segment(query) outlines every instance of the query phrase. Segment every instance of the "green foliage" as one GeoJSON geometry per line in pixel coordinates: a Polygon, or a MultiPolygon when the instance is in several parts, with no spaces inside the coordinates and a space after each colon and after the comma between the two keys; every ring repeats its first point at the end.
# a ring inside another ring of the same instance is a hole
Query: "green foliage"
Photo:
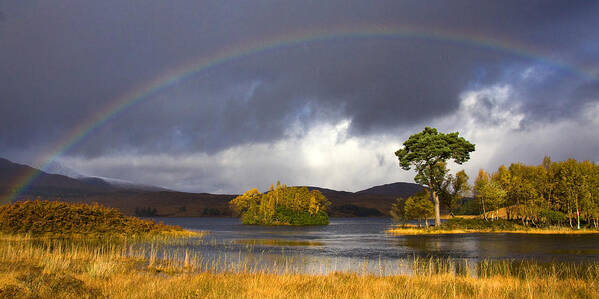
{"type": "Polygon", "coordinates": [[[463,138],[458,136],[458,132],[445,134],[439,132],[434,128],[427,127],[421,132],[410,136],[408,140],[403,143],[404,148],[398,150],[395,154],[399,159],[402,169],[409,170],[413,165],[419,173],[421,170],[434,165],[438,162],[453,159],[457,164],[461,164],[469,160],[471,152],[475,151],[475,146],[463,138]]]}
{"type": "Polygon", "coordinates": [[[470,185],[468,183],[469,178],[465,171],[461,170],[454,176],[449,173],[441,185],[439,196],[440,201],[448,210],[450,215],[454,215],[460,207],[462,203],[463,199],[471,189],[470,185]]]}
{"type": "Polygon", "coordinates": [[[404,222],[407,220],[416,219],[421,220],[426,219],[433,216],[434,211],[434,207],[432,203],[429,199],[431,194],[426,189],[421,192],[414,194],[416,195],[411,196],[404,200],[399,198],[392,207],[391,213],[398,222],[404,222]]]}
{"type": "Polygon", "coordinates": [[[397,198],[395,203],[392,204],[392,207],[390,211],[390,215],[392,216],[393,221],[398,223],[405,224],[406,221],[409,220],[406,215],[405,210],[405,203],[407,199],[408,198],[397,198]]]}
{"type": "Polygon", "coordinates": [[[458,209],[456,210],[455,214],[458,215],[479,215],[481,212],[481,206],[478,200],[472,199],[473,198],[469,198],[467,199],[462,199],[462,202],[458,209]]]}
{"type": "Polygon", "coordinates": [[[469,160],[471,152],[475,151],[475,146],[460,136],[458,132],[450,133],[446,134],[438,132],[435,128],[426,127],[422,132],[412,135],[403,143],[403,147],[394,153],[398,157],[400,166],[405,170],[410,170],[413,166],[417,173],[415,179],[417,183],[427,185],[431,190],[435,204],[435,224],[440,226],[439,200],[438,195],[441,191],[444,179],[447,172],[446,165],[446,161],[452,159],[459,165],[469,160]]]}
{"type": "Polygon", "coordinates": [[[125,216],[118,210],[101,206],[97,204],[90,205],[86,204],[76,204],[54,201],[37,201],[16,202],[16,203],[0,206],[0,232],[12,234],[55,235],[86,234],[125,234],[130,235],[165,232],[170,231],[183,231],[180,227],[169,226],[162,224],[157,224],[153,221],[125,216]]]}
{"type": "Polygon", "coordinates": [[[236,213],[241,215],[242,223],[247,224],[276,225],[325,225],[329,223],[326,211],[331,203],[317,190],[310,191],[305,187],[288,187],[277,182],[276,189],[273,185],[268,193],[260,194],[257,189],[252,189],[237,197],[230,202],[231,207],[236,213]]]}
{"type": "Polygon", "coordinates": [[[554,225],[561,226],[566,222],[568,218],[566,214],[559,211],[549,210],[541,210],[539,213],[539,217],[541,218],[541,222],[551,225],[554,225]]]}
{"type": "Polygon", "coordinates": [[[306,211],[301,212],[297,212],[285,207],[277,207],[274,218],[275,223],[283,223],[293,225],[319,225],[328,224],[329,222],[327,213],[321,210],[314,214],[312,214],[306,211]]]}
{"type": "Polygon", "coordinates": [[[463,229],[480,230],[486,230],[490,229],[499,230],[517,230],[518,226],[514,222],[503,219],[498,219],[494,221],[487,221],[483,219],[466,219],[457,217],[449,219],[441,225],[440,229],[449,230],[463,229]]]}

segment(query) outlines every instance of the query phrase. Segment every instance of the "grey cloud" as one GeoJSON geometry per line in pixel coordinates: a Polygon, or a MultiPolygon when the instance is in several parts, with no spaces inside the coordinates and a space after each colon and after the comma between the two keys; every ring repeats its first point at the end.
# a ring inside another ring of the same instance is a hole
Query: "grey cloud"
{"type": "MultiPolygon", "coordinates": [[[[590,51],[597,43],[595,30],[599,25],[598,3],[583,1],[503,1],[499,2],[447,1],[430,2],[412,1],[264,1],[248,2],[198,1],[146,1],[142,4],[132,1],[16,1],[0,3],[4,18],[0,25],[0,109],[3,113],[0,123],[0,156],[16,156],[21,151],[45,147],[106,107],[119,96],[169,70],[236,45],[297,31],[365,23],[406,24],[425,30],[440,29],[527,45],[559,60],[597,68],[597,52],[590,51]]],[[[393,131],[454,113],[459,107],[460,94],[475,87],[505,83],[515,87],[514,103],[521,104],[528,124],[575,117],[585,104],[597,100],[597,83],[565,69],[546,66],[544,61],[494,48],[448,41],[413,38],[341,38],[311,42],[291,47],[282,47],[226,62],[164,89],[116,117],[94,131],[70,151],[70,155],[89,157],[123,153],[166,153],[175,155],[192,152],[214,153],[240,144],[266,143],[282,139],[294,125],[296,134],[301,134],[316,124],[352,119],[349,135],[362,136],[393,131]],[[548,67],[551,73],[538,81],[522,80],[518,75],[531,66],[548,67]]]]}

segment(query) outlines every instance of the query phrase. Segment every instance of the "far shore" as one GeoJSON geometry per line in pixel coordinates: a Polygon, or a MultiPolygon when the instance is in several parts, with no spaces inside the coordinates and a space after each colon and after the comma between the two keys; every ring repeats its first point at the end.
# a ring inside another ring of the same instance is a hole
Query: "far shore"
{"type": "Polygon", "coordinates": [[[581,230],[566,228],[534,228],[510,230],[482,229],[436,229],[433,227],[424,228],[405,227],[407,228],[395,227],[386,232],[393,235],[432,235],[455,234],[465,234],[488,233],[492,233],[503,234],[507,233],[512,234],[537,234],[552,235],[550,234],[569,235],[594,234],[599,234],[599,230],[591,229],[579,229],[581,230]]]}

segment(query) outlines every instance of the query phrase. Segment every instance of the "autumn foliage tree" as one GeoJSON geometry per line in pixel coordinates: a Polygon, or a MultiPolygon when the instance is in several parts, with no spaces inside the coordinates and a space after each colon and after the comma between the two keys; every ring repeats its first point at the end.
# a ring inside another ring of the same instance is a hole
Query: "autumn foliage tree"
{"type": "Polygon", "coordinates": [[[580,229],[584,226],[599,228],[599,165],[588,161],[581,162],[574,159],[570,159],[560,162],[553,162],[549,157],[545,157],[540,165],[526,165],[522,163],[514,163],[507,167],[502,164],[494,174],[488,174],[482,169],[475,180],[474,193],[476,199],[480,201],[483,215],[490,211],[505,209],[507,219],[516,221],[525,226],[535,226],[562,225],[566,223],[573,228],[580,229]]]}
{"type": "Polygon", "coordinates": [[[331,204],[322,193],[317,190],[310,191],[305,187],[288,187],[277,182],[277,186],[271,186],[270,190],[265,193],[261,193],[256,189],[252,189],[237,197],[230,201],[230,206],[236,214],[241,216],[242,223],[247,224],[280,225],[317,225],[328,224],[328,215],[326,211],[331,204]]]}

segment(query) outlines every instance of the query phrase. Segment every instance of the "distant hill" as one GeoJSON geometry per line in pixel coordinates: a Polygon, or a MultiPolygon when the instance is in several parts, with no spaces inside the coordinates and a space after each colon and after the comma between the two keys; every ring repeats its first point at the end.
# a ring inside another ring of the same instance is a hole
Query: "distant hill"
{"type": "Polygon", "coordinates": [[[362,216],[366,217],[373,216],[389,216],[389,211],[392,205],[398,197],[408,197],[424,189],[419,184],[399,182],[384,185],[376,186],[357,192],[340,191],[317,187],[307,187],[312,190],[318,190],[330,200],[332,204],[330,214],[335,217],[346,217],[362,216]]]}
{"type": "MultiPolygon", "coordinates": [[[[127,215],[149,216],[193,217],[212,216],[231,216],[231,211],[227,203],[237,195],[180,192],[168,190],[162,188],[106,178],[88,177],[73,178],[64,175],[41,172],[37,178],[18,200],[34,199],[38,197],[49,200],[60,200],[70,202],[100,203],[106,206],[117,208],[127,215]]],[[[370,188],[356,192],[341,191],[313,186],[307,186],[311,190],[319,190],[333,203],[328,213],[333,217],[357,217],[388,216],[392,204],[397,197],[407,197],[423,189],[420,185],[409,183],[393,183],[370,188]]],[[[19,164],[0,158],[0,199],[10,193],[19,179],[32,173],[37,170],[26,165],[19,164]]]]}
{"type": "Polygon", "coordinates": [[[414,194],[423,190],[423,187],[417,184],[411,183],[402,182],[393,183],[377,186],[356,192],[356,194],[365,194],[386,196],[403,197],[408,197],[414,194]]]}
{"type": "Polygon", "coordinates": [[[53,161],[44,167],[44,172],[51,174],[56,174],[65,176],[76,179],[94,185],[104,187],[109,187],[121,190],[152,191],[168,191],[168,189],[156,186],[137,183],[125,180],[105,177],[89,176],[84,175],[72,169],[65,166],[59,162],[53,161]]]}
{"type": "MultiPolygon", "coordinates": [[[[25,195],[36,195],[49,197],[54,196],[75,196],[104,193],[115,191],[109,186],[100,186],[65,176],[56,174],[51,174],[44,172],[40,172],[35,179],[27,189],[25,195]]],[[[14,191],[18,184],[22,183],[23,178],[28,178],[30,175],[39,171],[29,166],[15,163],[5,159],[0,158],[0,199],[14,191]]]]}

